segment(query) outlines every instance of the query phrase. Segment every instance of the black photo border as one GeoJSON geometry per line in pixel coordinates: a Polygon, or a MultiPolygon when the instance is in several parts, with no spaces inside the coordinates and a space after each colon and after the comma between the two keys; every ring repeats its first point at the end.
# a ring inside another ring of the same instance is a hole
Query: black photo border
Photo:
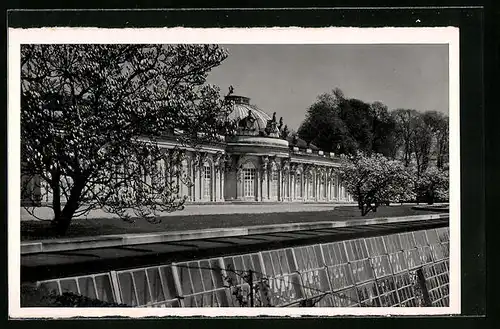
{"type": "MultiPolygon", "coordinates": [[[[97,322],[88,320],[32,321],[10,321],[10,326],[74,326],[78,327],[88,325],[105,327],[145,325],[149,327],[175,326],[175,328],[208,325],[218,328],[247,325],[251,327],[263,326],[300,327],[311,325],[328,327],[342,325],[359,328],[394,325],[407,328],[419,328],[423,326],[441,327],[448,324],[455,328],[490,327],[491,323],[486,316],[486,236],[493,233],[486,233],[486,192],[487,182],[491,184],[498,159],[497,155],[487,155],[486,150],[495,147],[493,134],[498,134],[498,126],[485,128],[494,121],[494,114],[486,113],[484,93],[492,90],[493,84],[485,84],[485,77],[493,80],[494,73],[485,69],[485,36],[495,40],[494,35],[485,34],[486,17],[490,18],[483,7],[471,3],[466,7],[386,7],[308,8],[307,3],[299,8],[272,9],[259,7],[234,9],[236,4],[219,5],[215,8],[195,9],[183,9],[164,1],[150,1],[141,5],[151,8],[172,8],[150,10],[125,1],[87,1],[77,4],[81,7],[68,10],[54,10],[72,5],[63,1],[54,1],[43,3],[16,1],[8,1],[13,8],[6,12],[6,26],[23,28],[60,26],[75,27],[178,27],[273,27],[277,26],[322,27],[330,26],[347,27],[407,27],[458,26],[460,30],[460,63],[461,203],[461,285],[462,315],[450,317],[416,317],[379,318],[359,317],[272,319],[268,318],[240,319],[217,319],[161,318],[123,321],[118,319],[103,319],[97,322]],[[130,8],[121,10],[104,10],[118,5],[130,8]],[[104,9],[85,10],[93,4],[104,9]],[[487,164],[490,171],[486,171],[487,164]]],[[[1,185],[2,204],[6,205],[8,177],[6,165],[4,179],[1,185]]],[[[7,287],[5,283],[3,290],[4,314],[8,314],[7,287]]],[[[3,223],[4,252],[7,253],[7,219],[3,223]]],[[[7,141],[7,111],[4,111],[4,136],[7,141]]],[[[498,52],[486,59],[492,61],[498,58],[498,52]]],[[[492,289],[491,275],[488,279],[488,290],[492,289]]],[[[5,143],[3,156],[8,157],[5,143]]],[[[5,42],[4,47],[5,64],[7,47],[5,42]]],[[[3,264],[7,269],[7,256],[3,264]]],[[[6,270],[3,281],[7,283],[6,270]]],[[[3,207],[6,219],[7,207],[3,207]]],[[[6,87],[3,91],[6,97],[6,87]]]]}

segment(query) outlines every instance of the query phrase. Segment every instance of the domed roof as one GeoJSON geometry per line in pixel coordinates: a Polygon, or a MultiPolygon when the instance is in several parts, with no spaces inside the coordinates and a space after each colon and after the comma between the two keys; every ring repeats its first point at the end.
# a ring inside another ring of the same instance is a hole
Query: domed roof
{"type": "Polygon", "coordinates": [[[249,114],[251,119],[246,127],[253,131],[257,134],[265,129],[269,120],[272,120],[271,116],[264,111],[255,106],[250,104],[250,98],[242,96],[231,95],[226,97],[226,101],[227,100],[233,101],[233,108],[229,115],[228,114],[228,119],[237,123],[249,117],[249,114]]]}

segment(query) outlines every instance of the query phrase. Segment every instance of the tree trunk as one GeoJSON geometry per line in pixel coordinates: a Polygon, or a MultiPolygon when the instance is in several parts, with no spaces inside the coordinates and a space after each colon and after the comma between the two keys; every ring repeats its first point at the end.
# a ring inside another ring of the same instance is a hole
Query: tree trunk
{"type": "Polygon", "coordinates": [[[370,203],[368,203],[364,205],[361,210],[361,215],[364,216],[369,212],[372,208],[370,203]]]}
{"type": "Polygon", "coordinates": [[[72,219],[76,211],[79,207],[79,202],[83,189],[85,185],[83,182],[75,182],[70,192],[69,198],[66,203],[62,211],[54,212],[53,227],[57,235],[61,236],[66,234],[69,227],[72,219]]]}
{"type": "Polygon", "coordinates": [[[62,215],[61,205],[61,201],[60,196],[61,196],[60,183],[60,175],[57,171],[53,171],[51,176],[52,180],[50,185],[52,189],[52,208],[54,213],[54,217],[51,223],[52,228],[55,230],[59,236],[59,232],[58,228],[60,219],[62,215]]]}

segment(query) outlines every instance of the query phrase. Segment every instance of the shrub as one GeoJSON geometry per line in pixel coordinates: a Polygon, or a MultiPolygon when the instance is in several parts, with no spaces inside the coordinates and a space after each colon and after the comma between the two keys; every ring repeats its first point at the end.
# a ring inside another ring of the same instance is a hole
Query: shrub
{"type": "Polygon", "coordinates": [[[21,286],[21,307],[129,307],[128,305],[102,301],[77,294],[69,292],[64,292],[62,295],[58,294],[54,291],[50,291],[41,286],[38,287],[34,285],[30,284],[21,286]]]}

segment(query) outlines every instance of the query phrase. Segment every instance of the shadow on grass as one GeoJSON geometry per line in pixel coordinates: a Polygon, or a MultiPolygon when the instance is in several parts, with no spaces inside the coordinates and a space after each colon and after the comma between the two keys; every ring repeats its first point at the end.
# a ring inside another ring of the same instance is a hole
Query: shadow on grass
{"type": "MultiPolygon", "coordinates": [[[[331,211],[299,212],[258,213],[248,214],[219,214],[184,216],[169,216],[161,217],[161,223],[153,224],[143,219],[138,218],[132,223],[116,218],[84,219],[74,219],[65,237],[74,237],[117,234],[192,230],[214,228],[223,228],[247,226],[277,224],[282,224],[302,222],[333,221],[338,221],[384,217],[394,217],[430,214],[433,210],[414,209],[409,205],[401,206],[381,206],[376,213],[371,212],[365,216],[361,216],[357,207],[339,207],[331,211]]],[[[50,221],[21,221],[21,241],[61,238],[51,230],[50,221]]]]}

